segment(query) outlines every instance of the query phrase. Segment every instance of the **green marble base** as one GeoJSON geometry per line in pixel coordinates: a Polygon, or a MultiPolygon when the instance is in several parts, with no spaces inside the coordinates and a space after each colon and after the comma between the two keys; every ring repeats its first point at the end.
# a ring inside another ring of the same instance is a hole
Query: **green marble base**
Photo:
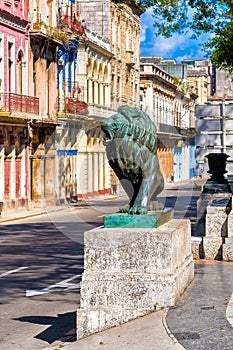
{"type": "Polygon", "coordinates": [[[174,215],[174,210],[171,208],[164,208],[164,211],[151,211],[147,214],[143,215],[132,215],[121,213],[117,213],[104,216],[104,228],[115,228],[119,227],[134,228],[155,228],[159,227],[172,219],[174,215]]]}

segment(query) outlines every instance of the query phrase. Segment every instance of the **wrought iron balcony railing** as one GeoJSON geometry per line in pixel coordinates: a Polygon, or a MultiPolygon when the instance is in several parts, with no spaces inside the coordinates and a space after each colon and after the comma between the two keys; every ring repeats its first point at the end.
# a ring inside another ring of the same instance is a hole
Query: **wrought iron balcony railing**
{"type": "Polygon", "coordinates": [[[11,112],[9,113],[16,112],[21,112],[33,114],[39,114],[39,98],[30,96],[13,93],[1,93],[0,96],[0,111],[5,112],[11,112]]]}
{"type": "Polygon", "coordinates": [[[67,16],[68,15],[62,16],[63,17],[58,16],[57,21],[57,26],[53,27],[41,20],[41,16],[37,15],[36,21],[32,24],[31,31],[37,31],[42,33],[51,37],[56,37],[57,30],[60,31],[69,32],[74,33],[81,36],[85,33],[85,29],[80,21],[75,17],[67,16]]]}
{"type": "Polygon", "coordinates": [[[57,108],[57,112],[59,113],[72,114],[83,114],[88,114],[88,107],[87,103],[83,102],[76,98],[66,97],[68,98],[58,98],[57,108]]]}
{"type": "Polygon", "coordinates": [[[78,33],[76,34],[81,35],[85,34],[85,29],[82,25],[80,21],[75,17],[67,16],[68,15],[61,17],[58,18],[57,28],[63,30],[70,30],[73,32],[78,33]]]}

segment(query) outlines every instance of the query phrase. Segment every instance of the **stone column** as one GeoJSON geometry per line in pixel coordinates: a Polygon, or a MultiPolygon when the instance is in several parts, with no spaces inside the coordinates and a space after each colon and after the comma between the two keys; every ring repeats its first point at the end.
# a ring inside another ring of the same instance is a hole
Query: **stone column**
{"type": "Polygon", "coordinates": [[[21,196],[25,198],[26,196],[26,159],[25,161],[26,155],[26,153],[25,146],[22,151],[21,168],[21,186],[20,193],[21,191],[21,196]]]}
{"type": "Polygon", "coordinates": [[[207,206],[206,223],[205,237],[203,238],[204,258],[212,260],[217,259],[222,260],[222,248],[223,240],[227,235],[227,222],[228,214],[230,210],[230,198],[223,198],[219,197],[212,200],[212,202],[207,206]]]}
{"type": "Polygon", "coordinates": [[[88,177],[88,193],[92,193],[93,191],[93,175],[92,177],[93,173],[93,169],[92,154],[90,151],[88,154],[88,165],[87,169],[88,177]]]}
{"type": "Polygon", "coordinates": [[[102,82],[99,86],[99,103],[100,105],[104,105],[104,91],[103,84],[102,82]]]}
{"type": "Polygon", "coordinates": [[[111,192],[110,173],[110,165],[109,167],[107,156],[105,152],[104,154],[104,188],[105,192],[107,191],[111,192]]]}
{"type": "Polygon", "coordinates": [[[93,103],[93,93],[92,80],[88,80],[88,103],[93,103]]]}
{"type": "Polygon", "coordinates": [[[16,163],[15,148],[14,148],[11,153],[12,156],[11,161],[10,182],[10,199],[15,200],[16,198],[16,163]]]}
{"type": "Polygon", "coordinates": [[[232,210],[228,216],[228,237],[225,238],[225,241],[223,245],[223,260],[228,261],[233,261],[233,212],[232,210]]]}
{"type": "Polygon", "coordinates": [[[85,153],[78,153],[77,158],[76,166],[77,180],[77,193],[80,198],[81,198],[85,195],[84,194],[88,192],[87,185],[88,181],[87,174],[87,165],[86,158],[87,154],[85,153]]]}
{"type": "Polygon", "coordinates": [[[0,157],[0,200],[1,202],[4,198],[4,148],[1,144],[0,157]]]}
{"type": "Polygon", "coordinates": [[[94,99],[93,103],[95,104],[99,104],[98,97],[99,92],[98,89],[98,83],[96,80],[94,83],[94,99]]]}
{"type": "Polygon", "coordinates": [[[104,89],[105,99],[105,103],[106,105],[110,105],[111,104],[110,91],[110,84],[105,84],[104,89]]]}
{"type": "Polygon", "coordinates": [[[94,158],[93,175],[93,190],[96,195],[98,192],[98,174],[99,176],[98,171],[98,153],[96,152],[94,152],[94,158]]]}
{"type": "Polygon", "coordinates": [[[99,177],[98,175],[99,179],[99,191],[100,193],[104,193],[104,154],[105,153],[101,152],[99,154],[99,177]]]}

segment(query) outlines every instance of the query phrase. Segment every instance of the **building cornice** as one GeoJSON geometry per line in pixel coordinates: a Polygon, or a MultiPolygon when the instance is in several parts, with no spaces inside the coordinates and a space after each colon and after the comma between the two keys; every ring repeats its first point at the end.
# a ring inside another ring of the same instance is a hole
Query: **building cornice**
{"type": "Polygon", "coordinates": [[[29,22],[27,20],[23,19],[21,19],[9,13],[7,13],[3,11],[0,8],[0,22],[7,26],[12,28],[13,27],[22,32],[25,32],[27,25],[29,22]]]}

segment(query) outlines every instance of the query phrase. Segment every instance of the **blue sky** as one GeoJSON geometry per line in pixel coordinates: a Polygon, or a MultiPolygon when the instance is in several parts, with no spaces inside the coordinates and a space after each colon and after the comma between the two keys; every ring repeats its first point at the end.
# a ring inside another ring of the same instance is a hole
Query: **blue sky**
{"type": "Polygon", "coordinates": [[[209,36],[206,34],[201,35],[198,40],[190,39],[191,33],[185,34],[174,34],[170,39],[166,39],[161,36],[155,37],[153,25],[154,20],[152,16],[152,10],[148,9],[141,17],[141,56],[160,56],[166,59],[175,59],[179,63],[184,59],[206,59],[205,54],[200,45],[203,42],[207,41],[209,36]]]}

